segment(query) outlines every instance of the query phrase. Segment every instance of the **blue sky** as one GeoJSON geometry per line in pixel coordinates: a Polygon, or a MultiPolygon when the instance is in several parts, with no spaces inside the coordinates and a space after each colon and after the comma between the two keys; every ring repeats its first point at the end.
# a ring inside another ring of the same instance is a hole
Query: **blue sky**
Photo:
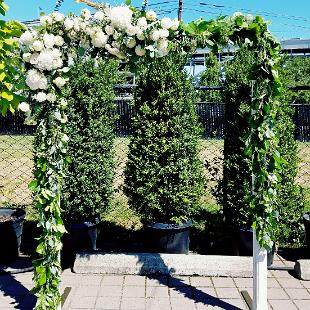
{"type": "MultiPolygon", "coordinates": [[[[254,1],[248,0],[184,0],[184,20],[189,21],[201,17],[208,19],[216,17],[220,15],[229,15],[236,11],[261,15],[266,19],[271,21],[270,29],[279,39],[294,38],[310,38],[310,0],[291,1],[283,0],[258,0],[254,1]]],[[[5,2],[9,5],[10,9],[5,19],[29,20],[37,18],[41,9],[46,13],[52,12],[55,6],[56,0],[6,0],[5,2]]],[[[178,0],[149,0],[149,7],[154,9],[162,16],[177,17],[177,12],[178,0]]],[[[75,0],[65,0],[59,11],[64,13],[73,12],[77,13],[86,5],[75,3],[75,0]]],[[[133,0],[134,6],[140,6],[143,0],[133,0]]],[[[122,1],[114,0],[108,2],[113,5],[122,3],[122,1]]]]}

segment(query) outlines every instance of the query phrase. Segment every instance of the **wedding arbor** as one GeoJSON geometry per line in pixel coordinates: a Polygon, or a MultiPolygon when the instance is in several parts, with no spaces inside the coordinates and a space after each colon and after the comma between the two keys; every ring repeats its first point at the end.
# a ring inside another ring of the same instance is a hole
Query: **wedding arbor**
{"type": "MultiPolygon", "coordinates": [[[[266,281],[260,281],[259,274],[263,274],[263,279],[267,279],[266,249],[271,249],[276,220],[273,206],[278,180],[277,173],[281,168],[281,158],[277,148],[277,138],[273,129],[279,103],[277,99],[281,91],[277,65],[280,55],[280,45],[272,36],[262,18],[236,13],[233,16],[206,21],[202,19],[186,24],[167,18],[158,19],[154,11],[138,10],[128,5],[113,7],[100,5],[93,17],[87,9],[83,9],[80,16],[65,16],[57,11],[41,18],[39,28],[25,31],[20,37],[19,42],[26,73],[26,83],[29,101],[20,103],[19,108],[26,113],[27,119],[37,122],[37,143],[35,153],[35,177],[29,186],[35,193],[36,207],[39,214],[39,224],[42,230],[37,249],[40,258],[34,261],[35,271],[35,285],[34,292],[37,297],[36,309],[57,309],[60,304],[60,296],[59,287],[61,274],[60,253],[62,247],[61,238],[66,231],[61,217],[61,191],[65,167],[70,160],[66,153],[69,138],[65,130],[67,119],[67,102],[62,96],[62,89],[70,77],[70,66],[81,57],[91,57],[96,59],[106,57],[115,57],[127,61],[133,69],[141,62],[151,62],[154,58],[167,56],[171,51],[178,49],[186,54],[199,47],[208,47],[215,51],[228,44],[245,45],[256,52],[256,63],[253,69],[253,83],[251,109],[248,134],[246,138],[246,155],[251,158],[252,180],[252,191],[247,195],[253,222],[252,226],[256,233],[255,248],[255,279],[259,281],[254,287],[266,291],[266,281]],[[264,273],[258,272],[261,267],[264,273]]],[[[256,309],[267,309],[267,298],[263,291],[263,295],[253,294],[264,298],[255,300],[256,309]]],[[[17,105],[12,104],[9,108],[12,112],[17,105]]],[[[12,101],[19,98],[13,96],[12,101]]]]}

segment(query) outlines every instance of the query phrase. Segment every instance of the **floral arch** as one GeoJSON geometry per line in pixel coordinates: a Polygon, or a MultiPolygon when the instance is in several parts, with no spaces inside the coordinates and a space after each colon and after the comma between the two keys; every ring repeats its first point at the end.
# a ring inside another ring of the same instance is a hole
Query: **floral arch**
{"type": "Polygon", "coordinates": [[[70,66],[78,59],[78,55],[97,58],[102,57],[115,57],[128,61],[133,67],[142,61],[151,61],[155,57],[164,57],[174,49],[192,50],[198,47],[208,47],[215,50],[228,44],[247,45],[257,53],[257,62],[253,72],[253,88],[249,131],[246,142],[247,146],[246,153],[252,160],[252,190],[248,198],[253,217],[253,224],[260,246],[269,249],[272,245],[272,236],[276,221],[272,206],[277,186],[277,171],[281,165],[281,159],[277,149],[277,139],[273,131],[278,104],[276,97],[280,94],[281,86],[277,71],[277,64],[280,54],[280,45],[272,36],[262,18],[236,13],[230,17],[207,21],[201,19],[187,24],[166,18],[159,20],[153,11],[138,10],[130,6],[111,7],[102,5],[92,18],[89,10],[83,9],[80,16],[70,15],[66,17],[57,11],[41,18],[40,26],[35,29],[24,31],[19,40],[26,71],[26,82],[29,92],[29,103],[22,102],[19,107],[26,113],[28,121],[36,121],[38,125],[37,133],[38,137],[37,152],[35,156],[35,179],[28,185],[36,193],[36,206],[38,210],[42,231],[37,249],[39,257],[34,263],[35,269],[34,279],[36,284],[34,289],[37,299],[36,309],[56,309],[60,304],[60,295],[59,288],[61,272],[60,260],[61,238],[65,231],[61,215],[61,184],[65,166],[71,159],[65,154],[69,138],[65,132],[67,102],[61,95],[62,88],[70,77],[70,66]]]}

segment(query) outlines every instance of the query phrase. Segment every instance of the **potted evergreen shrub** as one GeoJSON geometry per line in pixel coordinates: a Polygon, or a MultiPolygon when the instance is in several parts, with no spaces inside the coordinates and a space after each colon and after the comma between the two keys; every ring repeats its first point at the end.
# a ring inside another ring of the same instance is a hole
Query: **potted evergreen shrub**
{"type": "Polygon", "coordinates": [[[93,60],[84,60],[76,64],[70,71],[72,76],[65,91],[68,107],[68,119],[67,128],[69,140],[68,145],[68,154],[71,158],[71,162],[68,166],[64,179],[62,207],[64,222],[70,235],[65,235],[64,245],[70,243],[71,248],[68,252],[86,248],[96,250],[97,225],[100,220],[100,216],[107,208],[113,189],[114,167],[113,144],[116,115],[115,97],[113,86],[120,80],[118,70],[118,62],[110,60],[105,60],[97,62],[93,60]]]}
{"type": "Polygon", "coordinates": [[[128,197],[130,206],[140,214],[145,225],[146,239],[149,250],[158,252],[179,253],[188,253],[189,247],[189,230],[192,218],[199,211],[199,201],[203,188],[202,164],[198,157],[198,140],[201,134],[201,128],[198,123],[195,105],[196,99],[192,84],[184,70],[186,58],[180,54],[172,53],[162,58],[155,59],[150,63],[142,67],[139,73],[137,88],[135,94],[134,107],[136,114],[133,120],[133,133],[130,141],[127,165],[125,171],[125,181],[124,190],[128,197]]]}

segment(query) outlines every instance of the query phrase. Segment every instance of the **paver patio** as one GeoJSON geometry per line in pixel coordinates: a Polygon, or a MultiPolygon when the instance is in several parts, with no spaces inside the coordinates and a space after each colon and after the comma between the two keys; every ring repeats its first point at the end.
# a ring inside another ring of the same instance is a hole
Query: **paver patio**
{"type": "MultiPolygon", "coordinates": [[[[170,277],[160,276],[156,277],[128,275],[85,275],[75,274],[66,269],[63,273],[62,291],[67,287],[72,288],[64,304],[63,309],[97,309],[116,310],[176,310],[231,309],[248,309],[241,295],[240,291],[247,290],[252,298],[252,279],[248,278],[191,277],[170,277]]],[[[287,271],[268,271],[268,295],[269,309],[276,310],[288,310],[293,309],[306,310],[310,309],[310,282],[298,280],[287,271]]],[[[32,272],[20,274],[0,276],[0,309],[16,309],[27,310],[33,309],[35,299],[29,292],[32,286],[32,272]]],[[[281,265],[282,261],[277,261],[275,265],[281,265]]]]}

